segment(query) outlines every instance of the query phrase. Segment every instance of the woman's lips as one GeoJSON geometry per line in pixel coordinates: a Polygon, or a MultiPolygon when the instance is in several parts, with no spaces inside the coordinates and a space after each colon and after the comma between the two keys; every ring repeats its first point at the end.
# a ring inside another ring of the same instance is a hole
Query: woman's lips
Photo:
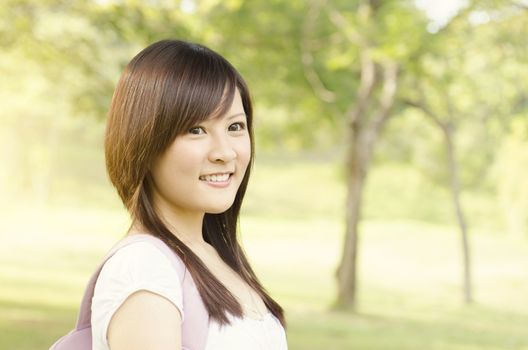
{"type": "Polygon", "coordinates": [[[231,179],[233,174],[229,173],[225,173],[227,174],[220,174],[210,175],[200,176],[200,181],[204,182],[210,186],[218,188],[224,188],[229,186],[231,182],[231,179]]]}

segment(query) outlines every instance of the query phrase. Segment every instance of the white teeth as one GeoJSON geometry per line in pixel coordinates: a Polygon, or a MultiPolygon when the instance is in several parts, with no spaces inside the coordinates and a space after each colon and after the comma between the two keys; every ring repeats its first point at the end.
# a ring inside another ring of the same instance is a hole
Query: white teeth
{"type": "Polygon", "coordinates": [[[227,181],[230,175],[231,174],[224,174],[220,175],[204,175],[200,176],[200,179],[203,180],[210,182],[222,182],[227,181]]]}

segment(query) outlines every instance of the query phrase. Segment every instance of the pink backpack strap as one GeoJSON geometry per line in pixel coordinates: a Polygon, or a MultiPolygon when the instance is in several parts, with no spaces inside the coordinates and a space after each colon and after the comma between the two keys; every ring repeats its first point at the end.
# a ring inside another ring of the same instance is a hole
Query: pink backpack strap
{"type": "Polygon", "coordinates": [[[172,263],[179,275],[183,291],[183,309],[182,340],[183,350],[200,350],[205,349],[209,323],[209,317],[206,309],[193,281],[192,277],[180,257],[171,250],[161,239],[149,234],[135,234],[126,236],[113,246],[104,258],[102,262],[90,279],[84,293],[76,326],[76,330],[81,330],[91,326],[91,312],[92,300],[97,279],[106,261],[116,253],[120,249],[132,243],[148,241],[157,247],[172,263]]]}

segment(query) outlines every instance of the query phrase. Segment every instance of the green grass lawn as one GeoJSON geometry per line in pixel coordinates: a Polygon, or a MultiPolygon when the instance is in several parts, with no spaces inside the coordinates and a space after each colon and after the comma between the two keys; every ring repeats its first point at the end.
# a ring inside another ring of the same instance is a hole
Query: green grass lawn
{"type": "MultiPolygon", "coordinates": [[[[455,228],[449,225],[429,224],[419,221],[369,218],[362,224],[359,276],[360,280],[358,313],[330,311],[336,289],[334,271],[341,253],[342,233],[341,206],[343,195],[334,170],[327,168],[294,168],[284,177],[272,173],[272,169],[286,169],[269,167],[256,170],[241,224],[241,237],[248,255],[263,283],[286,310],[289,348],[295,350],[358,349],[411,349],[422,350],[505,349],[528,350],[528,240],[494,231],[476,228],[471,231],[474,262],[475,304],[467,306],[462,303],[460,253],[460,240],[455,228]],[[329,187],[314,186],[310,183],[315,176],[325,180],[329,187]]],[[[52,342],[73,327],[85,283],[106,251],[127,229],[127,215],[115,205],[68,207],[57,205],[42,207],[5,206],[2,210],[3,227],[0,233],[0,350],[28,350],[47,349],[52,342]]]]}

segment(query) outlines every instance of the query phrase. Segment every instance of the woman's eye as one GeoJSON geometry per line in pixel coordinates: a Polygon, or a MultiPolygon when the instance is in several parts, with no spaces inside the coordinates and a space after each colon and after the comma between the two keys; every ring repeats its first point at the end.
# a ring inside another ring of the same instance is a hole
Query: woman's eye
{"type": "Polygon", "coordinates": [[[238,122],[231,124],[229,128],[230,131],[240,131],[245,129],[245,123],[241,122],[238,122]]]}
{"type": "Polygon", "coordinates": [[[193,127],[188,130],[189,133],[192,134],[197,135],[201,134],[205,132],[203,128],[198,126],[197,127],[193,127]]]}

